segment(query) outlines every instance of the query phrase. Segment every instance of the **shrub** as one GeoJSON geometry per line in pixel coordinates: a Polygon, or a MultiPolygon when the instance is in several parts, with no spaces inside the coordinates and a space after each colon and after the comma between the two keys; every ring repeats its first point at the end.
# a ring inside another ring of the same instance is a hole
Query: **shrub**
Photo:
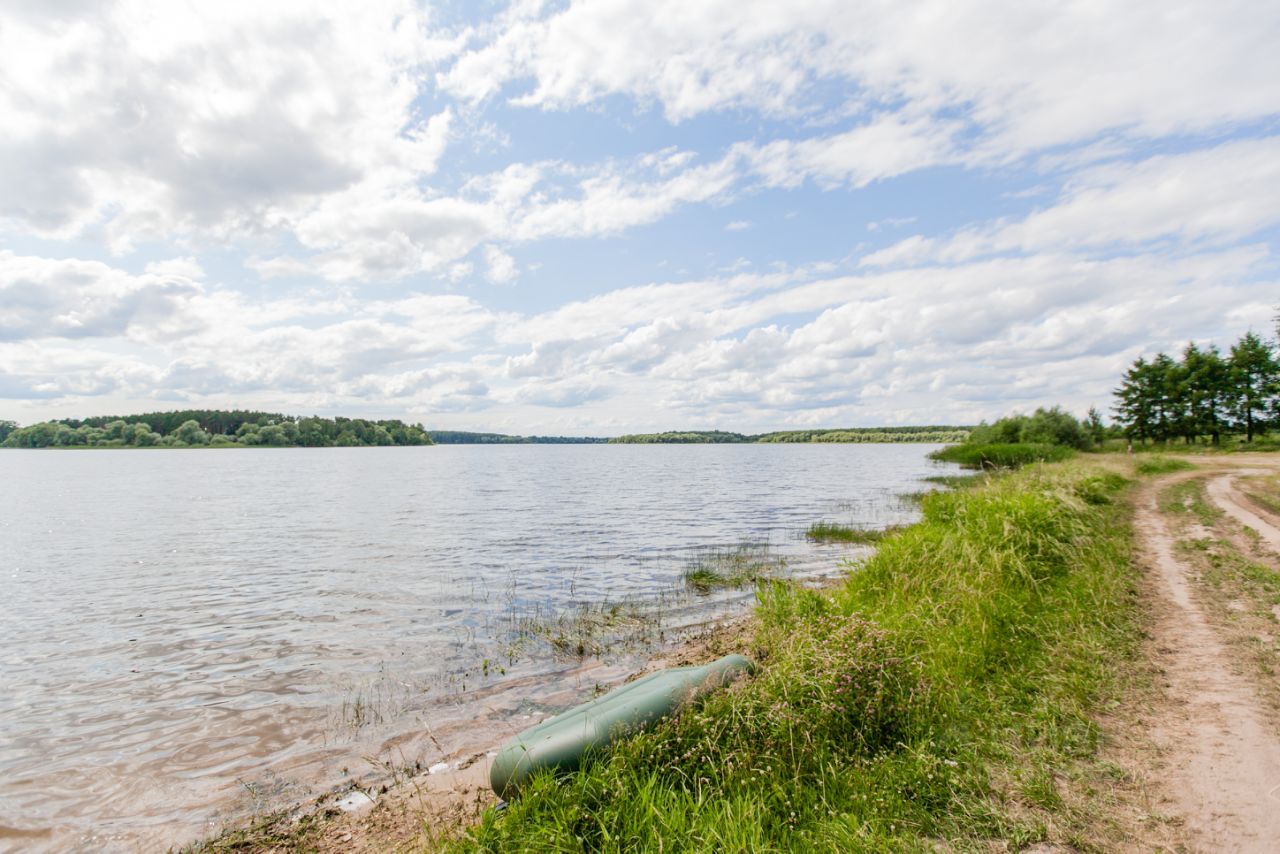
{"type": "Polygon", "coordinates": [[[1061,445],[1013,443],[1009,444],[965,444],[949,446],[930,453],[930,457],[935,460],[958,463],[965,468],[976,469],[1015,468],[1031,463],[1061,461],[1073,456],[1073,450],[1061,445]]]}

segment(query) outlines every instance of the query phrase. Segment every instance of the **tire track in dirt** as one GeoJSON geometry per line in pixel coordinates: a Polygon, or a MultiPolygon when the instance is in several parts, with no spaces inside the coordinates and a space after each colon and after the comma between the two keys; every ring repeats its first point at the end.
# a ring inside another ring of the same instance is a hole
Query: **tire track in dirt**
{"type": "Polygon", "coordinates": [[[1280,554],[1280,530],[1273,521],[1268,518],[1241,494],[1235,485],[1235,478],[1269,472],[1254,470],[1241,470],[1236,472],[1223,474],[1209,480],[1207,484],[1207,492],[1210,499],[1214,504],[1238,522],[1256,531],[1271,551],[1280,554]]]}
{"type": "Polygon", "coordinates": [[[1153,632],[1155,660],[1164,673],[1166,698],[1152,720],[1152,738],[1169,762],[1152,786],[1172,813],[1181,818],[1194,851],[1280,852],[1280,743],[1266,719],[1260,699],[1248,678],[1239,672],[1234,659],[1193,596],[1186,566],[1176,555],[1176,540],[1159,510],[1156,485],[1150,485],[1139,495],[1135,527],[1160,600],[1153,632]]]}

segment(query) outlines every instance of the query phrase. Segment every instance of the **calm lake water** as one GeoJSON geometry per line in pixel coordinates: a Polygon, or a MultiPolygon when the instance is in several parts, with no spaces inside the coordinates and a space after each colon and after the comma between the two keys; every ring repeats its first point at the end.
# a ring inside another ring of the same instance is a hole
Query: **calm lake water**
{"type": "Polygon", "coordinates": [[[624,673],[646,649],[623,629],[602,665],[545,642],[564,628],[555,618],[591,612],[602,603],[621,603],[647,644],[671,638],[688,626],[745,605],[750,591],[699,596],[681,582],[689,566],[734,553],[762,557],[784,575],[830,573],[863,551],[807,544],[802,532],[818,519],[878,527],[910,519],[915,510],[897,496],[926,488],[920,478],[943,469],[924,457],[935,446],[905,445],[536,446],[160,451],[0,451],[0,850],[154,850],[189,841],[244,813],[316,794],[345,781],[377,779],[380,763],[433,765],[483,736],[491,743],[624,673]]]}

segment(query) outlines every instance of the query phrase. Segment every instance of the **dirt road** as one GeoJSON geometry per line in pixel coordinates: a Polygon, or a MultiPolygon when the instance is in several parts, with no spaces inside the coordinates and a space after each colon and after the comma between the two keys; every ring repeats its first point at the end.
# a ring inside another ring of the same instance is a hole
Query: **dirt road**
{"type": "Polygon", "coordinates": [[[1221,474],[1208,481],[1207,492],[1213,503],[1242,525],[1249,527],[1258,533],[1261,540],[1274,552],[1280,556],[1280,531],[1277,527],[1279,520],[1275,520],[1256,507],[1241,494],[1236,485],[1236,478],[1254,475],[1272,473],[1265,469],[1245,469],[1221,474]]]}
{"type": "MultiPolygon", "coordinates": [[[[1157,505],[1159,490],[1178,478],[1169,478],[1147,487],[1139,497],[1136,528],[1157,597],[1153,645],[1156,664],[1165,677],[1164,694],[1155,711],[1151,737],[1168,764],[1151,784],[1165,811],[1181,821],[1189,850],[1209,852],[1280,852],[1280,729],[1258,694],[1254,675],[1245,670],[1195,595],[1191,568],[1179,553],[1174,532],[1157,505]]],[[[1275,520],[1263,517],[1240,497],[1232,485],[1239,472],[1225,471],[1209,478],[1209,499],[1234,519],[1256,530],[1263,541],[1280,549],[1280,533],[1275,520]]]]}

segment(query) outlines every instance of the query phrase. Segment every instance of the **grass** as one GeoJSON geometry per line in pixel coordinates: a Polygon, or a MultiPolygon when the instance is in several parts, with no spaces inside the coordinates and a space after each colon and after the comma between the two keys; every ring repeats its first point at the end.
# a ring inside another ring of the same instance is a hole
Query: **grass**
{"type": "Polygon", "coordinates": [[[1242,479],[1239,483],[1245,495],[1253,502],[1263,509],[1276,515],[1280,515],[1280,477],[1272,476],[1254,477],[1242,479]]]}
{"type": "Polygon", "coordinates": [[[868,529],[851,527],[823,521],[811,525],[806,534],[806,538],[819,542],[838,542],[856,544],[874,544],[880,542],[883,538],[901,529],[897,526],[893,526],[883,529],[868,529]]]}
{"type": "Polygon", "coordinates": [[[1151,475],[1193,470],[1196,466],[1185,460],[1160,456],[1149,456],[1135,463],[1135,470],[1138,474],[1151,475]]]}
{"type": "Polygon", "coordinates": [[[1159,498],[1159,507],[1163,513],[1178,515],[1187,514],[1194,517],[1206,527],[1212,527],[1224,514],[1206,498],[1203,480],[1192,479],[1180,482],[1168,487],[1161,492],[1159,498]]]}
{"type": "MultiPolygon", "coordinates": [[[[580,603],[574,608],[545,617],[539,614],[519,618],[515,626],[507,660],[513,662],[527,640],[538,640],[547,643],[554,654],[563,657],[599,656],[605,653],[649,649],[663,639],[662,616],[660,609],[638,599],[618,602],[580,603]]],[[[481,666],[486,677],[491,663],[486,659],[481,666]]]]}
{"type": "Polygon", "coordinates": [[[958,463],[963,467],[973,469],[999,469],[1016,468],[1038,462],[1056,462],[1068,459],[1076,453],[1071,449],[1062,445],[1010,443],[1006,444],[963,444],[951,445],[931,453],[930,457],[938,461],[958,463]]]}
{"type": "Polygon", "coordinates": [[[1106,773],[1096,754],[1100,734],[1090,714],[1118,691],[1116,676],[1136,652],[1139,635],[1127,502],[1116,500],[1126,481],[1095,466],[1035,466],[976,489],[932,494],[922,502],[923,521],[881,542],[878,552],[839,587],[815,591],[776,580],[760,585],[756,632],[748,650],[762,665],[759,675],[709,697],[656,728],[622,742],[571,778],[538,777],[502,814],[490,812],[454,850],[874,851],[1005,850],[1048,840],[1099,849],[1097,822],[1064,782],[1106,773]]]}
{"type": "Polygon", "coordinates": [[[685,570],[682,576],[685,583],[696,591],[705,593],[714,589],[740,587],[756,583],[775,576],[785,567],[785,560],[772,554],[767,546],[744,544],[731,549],[712,550],[699,555],[685,570]]]}
{"type": "Polygon", "coordinates": [[[926,482],[952,489],[966,488],[979,485],[989,478],[991,474],[980,472],[971,474],[955,475],[934,475],[922,478],[926,482]]]}
{"type": "Polygon", "coordinates": [[[1186,482],[1178,495],[1162,495],[1161,506],[1178,532],[1181,556],[1199,571],[1193,576],[1197,596],[1207,607],[1207,613],[1233,647],[1241,662],[1252,665],[1256,688],[1273,713],[1280,713],[1280,683],[1276,679],[1280,665],[1280,574],[1269,563],[1270,559],[1258,550],[1259,544],[1249,529],[1238,526],[1225,514],[1205,515],[1195,509],[1207,504],[1202,479],[1186,482]]]}

